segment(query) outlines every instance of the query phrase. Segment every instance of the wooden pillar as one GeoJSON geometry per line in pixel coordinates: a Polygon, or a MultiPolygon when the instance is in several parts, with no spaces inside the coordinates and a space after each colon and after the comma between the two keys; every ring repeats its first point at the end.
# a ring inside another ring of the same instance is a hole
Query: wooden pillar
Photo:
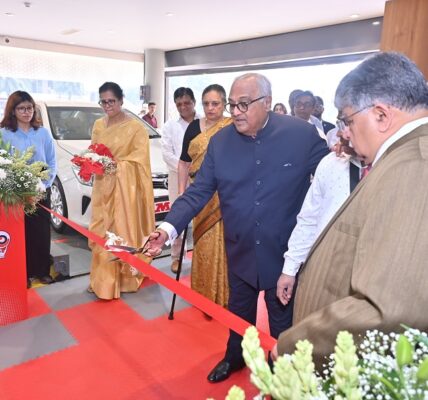
{"type": "Polygon", "coordinates": [[[415,62],[428,80],[428,0],[391,0],[386,2],[384,15],[380,49],[383,51],[397,51],[405,54],[415,62]]]}

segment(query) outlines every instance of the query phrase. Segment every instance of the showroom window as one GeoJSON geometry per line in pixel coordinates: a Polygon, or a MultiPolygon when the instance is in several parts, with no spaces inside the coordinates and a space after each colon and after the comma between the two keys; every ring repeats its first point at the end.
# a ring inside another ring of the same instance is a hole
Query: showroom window
{"type": "Polygon", "coordinates": [[[94,102],[98,101],[98,88],[106,81],[115,81],[124,89],[126,106],[133,111],[140,112],[141,104],[139,97],[139,88],[144,79],[144,65],[142,61],[132,61],[109,58],[88,56],[2,46],[0,53],[0,115],[2,115],[5,103],[9,95],[16,90],[22,90],[27,91],[37,99],[57,99],[79,101],[89,101],[94,102]]]}
{"type": "Polygon", "coordinates": [[[280,101],[285,104],[289,113],[288,97],[290,92],[295,89],[309,90],[323,98],[325,106],[325,111],[322,118],[335,124],[337,112],[334,106],[334,96],[337,85],[344,75],[354,68],[362,61],[362,56],[359,60],[325,63],[321,63],[303,66],[301,65],[276,68],[247,70],[243,71],[223,72],[215,73],[207,72],[189,75],[171,76],[167,78],[167,87],[166,85],[168,118],[177,118],[178,116],[173,100],[173,93],[175,89],[181,86],[190,87],[194,92],[197,102],[196,107],[198,114],[203,114],[201,102],[201,95],[204,88],[209,85],[215,83],[221,84],[228,94],[234,78],[246,72],[258,72],[266,75],[272,84],[273,99],[272,105],[280,101]]]}

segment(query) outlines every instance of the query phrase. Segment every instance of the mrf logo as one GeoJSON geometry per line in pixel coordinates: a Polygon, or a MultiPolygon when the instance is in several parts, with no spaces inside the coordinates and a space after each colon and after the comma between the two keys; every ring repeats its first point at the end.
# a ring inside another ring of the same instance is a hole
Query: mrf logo
{"type": "Polygon", "coordinates": [[[168,201],[164,201],[162,202],[157,202],[155,205],[155,214],[163,213],[171,211],[170,210],[170,202],[168,201]]]}
{"type": "Polygon", "coordinates": [[[4,231],[0,231],[0,259],[3,258],[5,258],[8,246],[10,242],[10,236],[8,232],[4,231]]]}

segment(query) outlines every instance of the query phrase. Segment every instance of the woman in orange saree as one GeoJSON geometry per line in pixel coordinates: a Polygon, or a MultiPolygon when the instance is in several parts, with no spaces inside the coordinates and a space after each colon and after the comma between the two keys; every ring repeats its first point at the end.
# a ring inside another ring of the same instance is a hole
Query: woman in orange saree
{"type": "MultiPolygon", "coordinates": [[[[192,258],[191,279],[191,288],[223,307],[227,306],[229,293],[226,256],[223,229],[223,224],[217,192],[213,197],[193,220],[193,236],[194,246],[192,258]]],[[[203,91],[202,100],[205,114],[205,118],[193,121],[187,128],[183,142],[183,149],[178,168],[179,192],[183,193],[187,185],[188,177],[193,181],[204,159],[210,139],[219,131],[232,122],[231,118],[224,117],[223,113],[226,102],[226,93],[222,86],[214,84],[209,86],[203,91]]]]}
{"type": "MultiPolygon", "coordinates": [[[[112,153],[117,164],[117,168],[114,174],[95,177],[92,195],[92,217],[89,229],[105,238],[107,230],[121,237],[129,246],[140,247],[145,237],[155,228],[154,217],[154,202],[149,153],[149,138],[143,124],[122,111],[123,93],[119,86],[112,82],[107,82],[100,87],[100,103],[107,116],[96,121],[93,128],[92,143],[101,143],[108,147],[112,153]]],[[[121,261],[111,261],[114,257],[113,253],[106,251],[100,246],[90,241],[92,256],[89,290],[94,292],[100,298],[108,300],[120,297],[121,292],[134,292],[138,290],[144,278],[140,272],[133,267],[121,261]]],[[[143,260],[150,262],[150,258],[140,255],[143,260]]]]}

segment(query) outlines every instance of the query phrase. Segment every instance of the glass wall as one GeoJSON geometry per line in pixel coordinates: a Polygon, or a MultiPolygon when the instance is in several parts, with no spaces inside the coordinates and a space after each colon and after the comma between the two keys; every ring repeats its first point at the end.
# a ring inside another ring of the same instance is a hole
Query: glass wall
{"type": "MultiPolygon", "coordinates": [[[[301,66],[295,66],[270,69],[257,69],[244,72],[258,72],[263,74],[268,77],[272,84],[273,98],[273,104],[280,102],[284,103],[290,113],[288,102],[289,93],[295,89],[309,90],[323,98],[325,106],[325,111],[322,118],[335,124],[337,113],[333,103],[335,91],[338,84],[344,75],[360,63],[361,60],[358,61],[342,62],[301,66]]],[[[168,118],[177,118],[178,116],[173,100],[173,93],[175,89],[181,86],[191,87],[194,92],[197,102],[197,109],[198,113],[202,114],[201,95],[204,88],[210,84],[215,83],[222,84],[228,93],[234,78],[242,74],[242,70],[233,72],[205,73],[190,75],[174,76],[167,78],[167,85],[166,89],[167,97],[167,112],[168,118]]]]}
{"type": "Polygon", "coordinates": [[[127,107],[137,112],[141,109],[141,102],[139,98],[139,87],[144,81],[144,66],[143,62],[77,55],[45,51],[0,46],[0,116],[3,112],[5,101],[10,94],[17,90],[27,91],[36,98],[43,99],[58,99],[80,101],[98,101],[98,87],[106,81],[113,81],[118,83],[124,90],[127,107]]]}

